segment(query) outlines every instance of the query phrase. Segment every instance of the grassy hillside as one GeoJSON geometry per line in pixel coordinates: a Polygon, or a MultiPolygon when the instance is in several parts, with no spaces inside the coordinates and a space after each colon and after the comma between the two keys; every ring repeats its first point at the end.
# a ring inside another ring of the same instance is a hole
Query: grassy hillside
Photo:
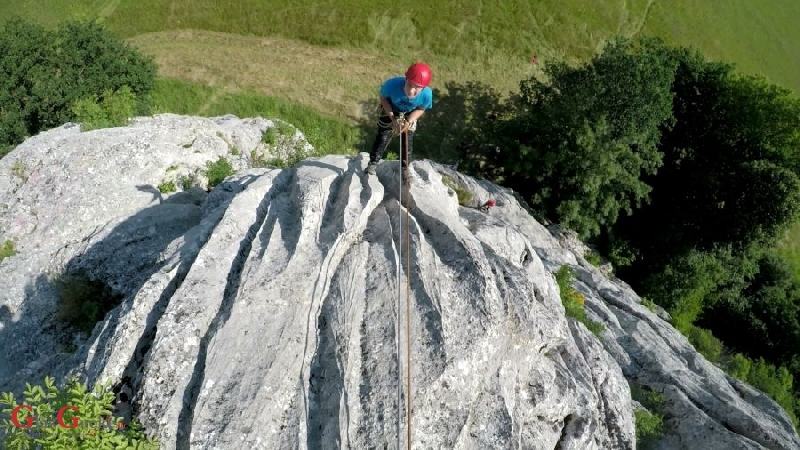
{"type": "MultiPolygon", "coordinates": [[[[399,3],[386,1],[246,0],[222,2],[218,0],[11,0],[0,2],[0,23],[14,13],[50,26],[66,19],[99,18],[115,33],[157,60],[162,76],[213,87],[212,93],[190,113],[209,113],[220,110],[219,98],[252,91],[277,98],[300,107],[269,110],[315,111],[323,116],[320,129],[331,129],[330,119],[352,124],[363,119],[373,109],[376,86],[388,75],[400,73],[409,62],[420,59],[430,62],[435,69],[434,87],[442,89],[447,82],[483,81],[504,93],[515,89],[521,79],[540,73],[540,67],[530,63],[530,56],[537,55],[542,63],[555,58],[577,61],[589,57],[614,35],[656,35],[673,44],[695,46],[710,58],[735,63],[742,72],[763,74],[772,81],[800,93],[800,27],[793,25],[800,14],[800,2],[793,0],[669,0],[600,0],[480,1],[408,0],[399,3]]],[[[794,263],[800,278],[800,255],[794,243],[800,241],[800,225],[785,238],[781,252],[794,263]]]]}
{"type": "Polygon", "coordinates": [[[763,74],[771,81],[800,93],[800,27],[796,26],[797,18],[800,14],[800,2],[789,0],[705,0],[701,1],[671,0],[667,2],[654,2],[642,33],[661,36],[672,43],[687,46],[695,46],[712,59],[735,63],[741,72],[763,74]]]}
{"type": "Polygon", "coordinates": [[[800,92],[800,28],[792,25],[800,12],[800,3],[793,0],[725,0],[656,2],[652,0],[561,0],[485,2],[481,1],[458,2],[411,0],[401,2],[292,0],[220,2],[216,0],[11,0],[0,5],[0,20],[14,13],[52,25],[66,18],[100,17],[115,33],[156,57],[165,75],[234,88],[249,87],[264,93],[287,98],[315,109],[351,119],[359,115],[358,101],[374,95],[375,84],[417,58],[430,61],[435,69],[435,85],[442,87],[446,81],[476,80],[491,84],[504,93],[515,88],[519,80],[539,70],[528,61],[534,53],[542,62],[556,57],[575,61],[590,56],[612,35],[639,33],[664,37],[668,42],[696,46],[712,58],[734,62],[746,73],[762,73],[775,82],[800,92]],[[176,32],[189,29],[206,31],[176,32]]]}

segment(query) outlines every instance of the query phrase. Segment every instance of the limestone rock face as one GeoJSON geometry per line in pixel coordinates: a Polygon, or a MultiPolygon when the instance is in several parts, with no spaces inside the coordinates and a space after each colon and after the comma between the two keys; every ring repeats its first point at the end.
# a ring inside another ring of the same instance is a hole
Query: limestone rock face
{"type": "Polygon", "coordinates": [[[630,288],[585,262],[583,244],[534,220],[510,191],[426,161],[414,162],[419,179],[400,196],[398,162],[382,162],[376,176],[365,176],[366,155],[311,158],[291,169],[250,168],[245,155],[262,144],[261,135],[272,123],[263,119],[193,118],[168,115],[138,120],[129,127],[81,133],[69,125],[31,138],[0,161],[0,232],[16,243],[18,254],[0,262],[0,347],[0,390],[16,389],[47,374],[79,373],[90,382],[131,377],[135,415],[166,449],[211,448],[405,448],[409,428],[413,448],[504,449],[634,449],[635,435],[630,383],[660,392],[668,431],[660,444],[664,448],[800,448],[800,441],[785,413],[764,395],[726,375],[699,355],[673,327],[646,308],[630,288]],[[88,337],[69,333],[54,318],[57,302],[52,275],[81,269],[111,286],[125,298],[88,337]],[[166,195],[155,188],[174,172],[194,173],[222,155],[239,171],[207,194],[202,186],[166,195]],[[585,296],[588,316],[605,327],[599,339],[582,324],[566,318],[553,273],[566,264],[576,272],[574,287],[585,296]],[[476,206],[491,198],[497,203],[488,213],[459,204],[455,194],[442,180],[444,175],[473,193],[476,206]]]}

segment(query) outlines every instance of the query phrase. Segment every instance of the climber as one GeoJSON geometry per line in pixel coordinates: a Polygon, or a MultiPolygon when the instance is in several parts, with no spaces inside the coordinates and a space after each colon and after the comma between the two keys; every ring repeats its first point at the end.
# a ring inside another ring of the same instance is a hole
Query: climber
{"type": "Polygon", "coordinates": [[[121,392],[118,396],[118,401],[115,403],[113,411],[114,417],[118,417],[122,419],[117,426],[118,430],[124,430],[129,428],[132,417],[132,408],[128,394],[121,392]]]}
{"type": "Polygon", "coordinates": [[[490,209],[496,205],[496,203],[494,199],[489,199],[478,208],[484,213],[488,213],[490,209]]]}
{"type": "Polygon", "coordinates": [[[418,62],[411,65],[406,72],[404,77],[393,77],[385,81],[381,87],[379,96],[382,113],[379,117],[376,136],[370,154],[370,159],[366,172],[371,175],[375,175],[376,167],[394,136],[399,135],[407,144],[407,155],[400,155],[402,168],[409,179],[413,178],[413,172],[410,168],[409,160],[411,156],[413,137],[416,130],[417,122],[425,111],[432,108],[432,91],[429,86],[432,76],[431,68],[425,63],[418,62]]]}
{"type": "Polygon", "coordinates": [[[115,395],[112,405],[113,417],[121,418],[120,422],[112,424],[111,419],[111,415],[104,415],[109,429],[116,429],[119,431],[124,431],[128,429],[132,416],[131,396],[133,395],[133,390],[132,381],[130,376],[125,376],[112,387],[112,391],[115,395]]]}

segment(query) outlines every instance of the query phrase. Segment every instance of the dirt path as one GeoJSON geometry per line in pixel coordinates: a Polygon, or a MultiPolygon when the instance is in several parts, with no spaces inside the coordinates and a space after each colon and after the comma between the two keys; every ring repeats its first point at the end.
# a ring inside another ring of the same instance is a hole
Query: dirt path
{"type": "Polygon", "coordinates": [[[109,0],[102,8],[98,15],[101,19],[105,19],[113,14],[120,2],[120,0],[109,0]]]}
{"type": "Polygon", "coordinates": [[[635,30],[633,31],[632,36],[638,35],[644,27],[650,14],[651,8],[655,2],[655,0],[648,0],[645,10],[642,16],[641,20],[635,30]]]}

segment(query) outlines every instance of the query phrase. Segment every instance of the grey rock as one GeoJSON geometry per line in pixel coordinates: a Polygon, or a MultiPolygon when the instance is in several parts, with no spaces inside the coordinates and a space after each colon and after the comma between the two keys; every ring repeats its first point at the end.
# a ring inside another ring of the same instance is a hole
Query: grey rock
{"type": "Polygon", "coordinates": [[[413,163],[419,178],[400,199],[398,162],[380,163],[375,177],[365,177],[366,155],[310,158],[291,169],[251,168],[246,157],[252,149],[268,153],[260,137],[272,123],[263,119],[163,117],[140,118],[128,127],[82,133],[70,125],[30,138],[0,162],[0,228],[3,238],[15,240],[20,253],[1,262],[0,388],[12,390],[50,374],[78,373],[90,382],[131,377],[135,417],[167,448],[405,448],[408,416],[404,405],[410,396],[413,448],[504,449],[633,449],[636,445],[630,382],[661,392],[667,429],[661,448],[800,448],[800,440],[785,413],[765,395],[731,378],[697,353],[680,333],[645,307],[629,286],[586,262],[581,242],[532,218],[513,192],[424,160],[413,163]],[[78,268],[104,280],[125,298],[88,336],[71,335],[54,321],[57,299],[50,276],[78,268]],[[207,194],[201,181],[196,189],[166,195],[153,188],[174,172],[200,176],[206,162],[229,156],[237,172],[207,194]],[[599,338],[565,315],[553,273],[566,263],[576,272],[575,286],[585,297],[588,316],[606,327],[599,338]],[[440,174],[445,174],[474,193],[474,204],[460,206],[440,174]],[[61,350],[65,336],[79,345],[73,354],[61,350]],[[476,209],[491,197],[498,205],[487,214],[476,209]]]}

